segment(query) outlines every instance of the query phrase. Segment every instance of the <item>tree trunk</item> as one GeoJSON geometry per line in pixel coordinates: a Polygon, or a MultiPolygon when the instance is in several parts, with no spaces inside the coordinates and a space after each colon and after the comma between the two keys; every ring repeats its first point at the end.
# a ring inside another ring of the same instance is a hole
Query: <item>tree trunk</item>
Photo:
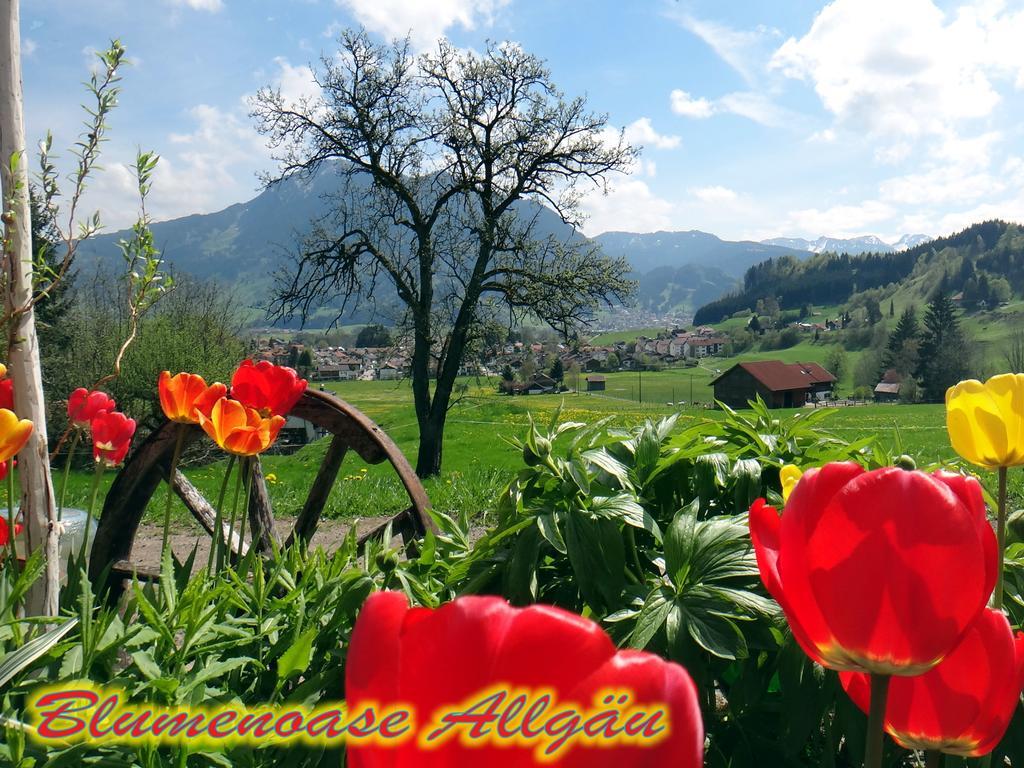
{"type": "Polygon", "coordinates": [[[32,551],[43,545],[46,564],[45,579],[34,586],[28,597],[26,609],[29,614],[54,616],[58,614],[60,573],[56,511],[48,458],[46,420],[38,344],[31,302],[33,291],[33,265],[26,148],[24,133],[20,51],[19,0],[0,0],[0,162],[3,166],[2,185],[4,201],[11,200],[12,220],[6,222],[10,240],[6,305],[7,313],[29,306],[27,311],[18,315],[10,334],[9,362],[15,397],[15,409],[19,417],[31,420],[35,424],[32,436],[18,457],[18,473],[21,489],[21,512],[25,521],[27,550],[32,551]],[[10,160],[13,155],[20,155],[15,172],[10,174],[10,160]]]}
{"type": "Polygon", "coordinates": [[[420,441],[417,465],[417,473],[421,478],[439,474],[442,466],[444,431],[452,395],[465,349],[469,326],[464,313],[460,313],[448,342],[446,353],[439,366],[435,387],[427,418],[420,422],[420,441]]]}
{"type": "Polygon", "coordinates": [[[416,321],[412,366],[411,371],[415,410],[419,429],[419,441],[416,472],[419,477],[424,478],[439,474],[441,466],[441,442],[443,435],[443,422],[440,431],[436,428],[432,415],[434,405],[430,391],[430,375],[431,343],[429,326],[426,321],[416,321]]]}
{"type": "Polygon", "coordinates": [[[421,478],[425,478],[438,475],[441,470],[442,461],[444,424],[446,413],[442,412],[439,420],[435,414],[430,414],[420,427],[419,443],[416,470],[417,475],[421,478]]]}

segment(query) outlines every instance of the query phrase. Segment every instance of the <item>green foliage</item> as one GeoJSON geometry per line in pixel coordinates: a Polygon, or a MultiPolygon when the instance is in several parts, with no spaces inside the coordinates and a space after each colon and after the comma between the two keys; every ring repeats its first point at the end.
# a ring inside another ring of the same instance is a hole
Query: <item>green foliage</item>
{"type": "MultiPolygon", "coordinates": [[[[211,283],[201,283],[185,276],[177,280],[175,287],[153,310],[138,319],[135,343],[126,349],[120,365],[120,376],[104,385],[128,414],[145,424],[151,424],[160,414],[155,384],[161,371],[189,371],[201,374],[209,381],[226,380],[247,351],[240,335],[241,311],[235,296],[211,283]]],[[[127,297],[113,278],[98,275],[84,285],[75,286],[72,305],[62,328],[69,338],[68,344],[44,350],[48,374],[45,384],[49,409],[48,426],[53,434],[60,434],[66,424],[65,404],[68,393],[78,386],[87,386],[103,378],[112,370],[120,348],[119,339],[127,338],[131,331],[131,317],[127,297]]]]}
{"type": "MultiPolygon", "coordinates": [[[[767,295],[776,298],[781,309],[795,309],[808,302],[817,305],[832,305],[846,303],[858,293],[898,284],[917,283],[916,288],[926,296],[936,289],[936,277],[944,274],[942,289],[950,293],[964,289],[969,274],[961,270],[965,263],[1006,279],[1008,284],[997,289],[1001,297],[1007,289],[1019,291],[1024,287],[1024,260],[1021,249],[1022,237],[1017,225],[994,220],[975,224],[960,232],[897,253],[873,253],[858,255],[823,253],[801,260],[788,256],[767,260],[749,268],[744,276],[743,289],[705,305],[695,313],[696,324],[716,323],[767,295]]],[[[873,323],[882,318],[876,295],[865,306],[868,320],[873,323]]],[[[990,282],[984,298],[992,299],[990,282]]]]}
{"type": "Polygon", "coordinates": [[[833,374],[837,379],[842,379],[847,370],[847,355],[845,350],[840,346],[835,346],[828,353],[825,360],[825,368],[833,374]]]}
{"type": "MultiPolygon", "coordinates": [[[[40,681],[116,679],[132,695],[160,703],[316,703],[343,698],[345,651],[354,616],[371,589],[403,590],[417,605],[434,606],[465,593],[497,593],[518,604],[550,603],[599,620],[619,646],[642,647],[685,665],[697,683],[709,742],[708,767],[858,765],[864,718],[840,691],[835,674],[812,664],[791,637],[779,610],[762,587],[746,524],[746,511],[757,496],[780,505],[779,467],[789,462],[804,467],[851,459],[870,467],[892,464],[892,455],[867,439],[851,443],[823,429],[823,420],[839,414],[826,410],[781,415],[757,400],[748,411],[723,410],[722,418],[684,419],[672,416],[622,429],[607,419],[591,424],[565,420],[559,409],[513,444],[523,461],[498,498],[495,517],[474,544],[468,516],[434,515],[439,528],[410,549],[394,549],[388,529],[358,556],[353,535],[332,555],[289,548],[259,568],[251,557],[214,579],[188,576],[193,564],[165,561],[160,585],[134,585],[120,611],[101,606],[85,581],[76,578],[64,593],[65,636],[46,635],[14,617],[9,607],[40,569],[38,559],[31,561],[17,588],[0,568],[0,680],[14,671],[0,701],[10,727],[20,721],[26,693],[40,681]]],[[[160,766],[180,757],[168,749],[101,747],[43,751],[11,727],[0,747],[0,761],[92,759],[120,765],[160,766]]],[[[339,765],[340,754],[313,751],[235,748],[221,754],[195,752],[187,765],[339,765]]],[[[1011,519],[1007,564],[1008,606],[1015,623],[1024,618],[1024,555],[1018,515],[1011,519]]],[[[1002,748],[1017,757],[1012,733],[1002,748]]],[[[861,425],[844,428],[859,436],[870,430],[861,425]]],[[[890,765],[910,766],[901,756],[890,765]]]]}
{"type": "Polygon", "coordinates": [[[787,462],[806,466],[850,458],[871,465],[889,462],[869,438],[852,445],[820,429],[825,410],[780,418],[758,400],[749,414],[727,410],[725,419],[695,421],[680,429],[674,416],[623,430],[599,423],[560,422],[557,411],[545,430],[533,425],[518,446],[527,464],[500,496],[496,525],[479,541],[467,561],[457,566],[458,591],[500,593],[516,603],[544,602],[597,618],[619,644],[648,649],[684,664],[697,681],[712,746],[709,766],[815,764],[809,757],[816,750],[834,752],[843,731],[825,736],[838,690],[834,676],[814,669],[784,631],[777,608],[762,589],[746,526],[745,511],[758,495],[781,504],[778,469],[787,462]]]}
{"type": "Polygon", "coordinates": [[[378,324],[370,324],[361,328],[356,338],[355,347],[389,347],[392,343],[392,336],[390,330],[385,326],[378,324]]]}
{"type": "MultiPolygon", "coordinates": [[[[31,626],[4,613],[14,596],[12,589],[0,589],[0,654],[0,672],[20,661],[20,668],[3,688],[2,712],[21,711],[28,691],[43,683],[77,680],[118,685],[128,696],[161,705],[213,705],[235,701],[276,705],[340,701],[344,695],[344,651],[356,612],[371,590],[385,585],[386,577],[379,569],[358,567],[354,535],[334,555],[290,549],[265,565],[251,557],[212,581],[205,573],[191,578],[192,558],[181,564],[165,558],[160,585],[134,585],[121,610],[101,606],[83,573],[61,596],[66,619],[58,630],[32,635],[31,626]]],[[[284,750],[237,747],[222,753],[196,751],[188,755],[189,765],[338,765],[339,755],[310,749],[284,750]]],[[[44,755],[51,760],[70,760],[87,756],[117,765],[162,765],[186,758],[181,749],[109,745],[49,749],[44,755]]],[[[0,747],[0,761],[17,764],[12,750],[16,747],[29,758],[43,759],[41,745],[7,740],[0,747]]]]}
{"type": "Polygon", "coordinates": [[[919,361],[916,374],[921,383],[922,392],[925,399],[932,402],[941,402],[949,387],[968,377],[970,366],[970,349],[952,301],[945,293],[939,292],[933,297],[926,312],[921,340],[919,361]]]}

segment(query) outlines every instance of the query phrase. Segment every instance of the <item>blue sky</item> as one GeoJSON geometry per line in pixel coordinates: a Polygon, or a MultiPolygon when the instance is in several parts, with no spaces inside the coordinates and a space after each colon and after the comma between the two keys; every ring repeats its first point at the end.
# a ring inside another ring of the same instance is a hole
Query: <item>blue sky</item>
{"type": "Polygon", "coordinates": [[[257,172],[274,167],[248,116],[246,98],[268,83],[293,96],[311,92],[309,66],[334,49],[337,29],[360,24],[383,39],[409,32],[416,47],[425,51],[442,34],[461,47],[481,49],[486,40],[512,40],[547,60],[557,83],[569,95],[581,94],[644,151],[632,173],[614,179],[612,193],[586,195],[587,232],[702,229],[727,238],[876,234],[891,241],[905,233],[944,234],[987,217],[1024,218],[1024,2],[911,0],[737,0],[726,3],[706,0],[174,0],[21,0],[27,132],[31,143],[52,129],[57,147],[70,146],[81,123],[82,88],[95,52],[115,36],[124,41],[134,65],[124,70],[122,102],[111,120],[111,141],[88,199],[110,228],[126,225],[135,217],[131,178],[125,167],[139,145],[162,155],[150,210],[159,219],[212,211],[252,198],[258,190],[257,172]]]}

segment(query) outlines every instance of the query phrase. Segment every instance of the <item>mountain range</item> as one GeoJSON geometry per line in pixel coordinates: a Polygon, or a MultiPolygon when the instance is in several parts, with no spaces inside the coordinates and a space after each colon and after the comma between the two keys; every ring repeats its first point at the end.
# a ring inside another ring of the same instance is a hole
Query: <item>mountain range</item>
{"type": "MultiPolygon", "coordinates": [[[[236,287],[241,298],[255,306],[265,304],[273,287],[273,279],[309,227],[309,222],[327,212],[325,196],[338,189],[338,176],[326,170],[310,179],[291,178],[262,191],[254,198],[213,213],[193,215],[152,224],[156,244],[172,270],[236,287]]],[[[814,241],[780,237],[765,242],[724,240],[707,232],[694,231],[646,233],[606,232],[593,238],[609,256],[628,258],[638,285],[637,300],[641,307],[657,312],[691,311],[737,288],[748,268],[771,258],[787,256],[804,259],[824,249],[860,253],[869,250],[888,252],[928,238],[922,235],[908,236],[891,245],[871,236],[846,241],[824,237],[814,241]]],[[[79,246],[79,266],[87,270],[96,262],[117,268],[120,258],[115,244],[130,233],[124,231],[97,236],[79,246]]],[[[523,209],[537,215],[539,231],[569,241],[584,237],[563,223],[552,211],[524,202],[523,209]]],[[[367,320],[358,311],[345,319],[351,323],[367,320]]]]}
{"type": "Polygon", "coordinates": [[[873,235],[845,239],[823,236],[813,240],[780,237],[760,241],[764,244],[790,248],[817,253],[827,252],[840,254],[859,255],[866,253],[891,253],[907,250],[933,240],[930,236],[922,234],[906,234],[893,243],[888,243],[873,235]]]}

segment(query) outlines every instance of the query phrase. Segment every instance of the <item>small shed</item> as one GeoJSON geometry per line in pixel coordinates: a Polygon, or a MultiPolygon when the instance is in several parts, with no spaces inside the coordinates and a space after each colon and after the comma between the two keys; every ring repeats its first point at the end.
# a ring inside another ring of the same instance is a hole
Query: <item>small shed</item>
{"type": "Polygon", "coordinates": [[[885,371],[881,380],[875,387],[873,391],[873,395],[875,402],[884,403],[898,402],[902,388],[902,375],[896,370],[890,369],[885,371]]]}
{"type": "Polygon", "coordinates": [[[606,377],[603,375],[591,375],[586,377],[587,387],[587,392],[600,391],[606,391],[606,377]]]}

